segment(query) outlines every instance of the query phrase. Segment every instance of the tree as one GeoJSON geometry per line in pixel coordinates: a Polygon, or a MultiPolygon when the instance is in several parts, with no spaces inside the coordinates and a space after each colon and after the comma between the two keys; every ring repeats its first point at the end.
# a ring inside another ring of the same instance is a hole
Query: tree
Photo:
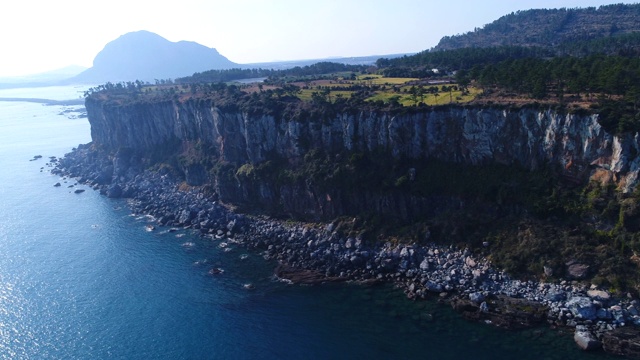
{"type": "Polygon", "coordinates": [[[417,89],[415,85],[413,85],[410,89],[411,98],[415,105],[417,106],[419,94],[419,90],[417,89]]]}

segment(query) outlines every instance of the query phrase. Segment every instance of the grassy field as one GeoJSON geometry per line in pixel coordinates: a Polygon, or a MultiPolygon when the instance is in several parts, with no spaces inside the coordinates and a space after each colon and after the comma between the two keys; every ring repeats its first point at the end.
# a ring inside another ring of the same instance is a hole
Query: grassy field
{"type": "Polygon", "coordinates": [[[428,106],[462,103],[466,103],[473,100],[481,93],[480,89],[469,87],[467,92],[465,93],[459,90],[443,91],[444,86],[450,87],[456,84],[451,84],[447,85],[438,85],[438,92],[426,94],[422,97],[416,97],[415,100],[409,92],[410,87],[408,86],[400,88],[400,92],[386,91],[380,91],[376,92],[376,95],[366,100],[373,101],[381,100],[387,103],[393,98],[396,97],[398,102],[405,106],[415,106],[417,103],[422,102],[428,106]]]}
{"type": "Polygon", "coordinates": [[[313,93],[329,90],[329,97],[333,102],[338,97],[348,98],[354,93],[347,88],[354,86],[365,86],[375,89],[375,95],[369,97],[366,101],[381,101],[388,103],[394,99],[404,106],[414,106],[421,102],[430,106],[454,103],[466,103],[472,101],[482,92],[478,89],[471,87],[464,93],[454,84],[440,84],[420,83],[419,79],[413,78],[389,78],[374,74],[360,75],[354,80],[349,79],[347,74],[343,76],[335,76],[334,80],[318,80],[293,83],[301,88],[298,98],[305,101],[311,101],[313,93]],[[414,87],[425,89],[423,95],[412,97],[411,92],[414,87]]]}
{"type": "MultiPolygon", "coordinates": [[[[296,96],[302,100],[307,101],[311,101],[313,92],[319,92],[319,90],[317,89],[302,89],[300,93],[296,96]]],[[[331,100],[334,101],[337,97],[341,96],[345,98],[349,98],[352,94],[354,92],[350,91],[346,91],[342,90],[340,91],[331,91],[330,94],[331,100]]]]}
{"type": "Polygon", "coordinates": [[[407,83],[407,82],[420,80],[415,78],[387,78],[380,75],[360,75],[353,83],[365,85],[402,85],[407,83]]]}

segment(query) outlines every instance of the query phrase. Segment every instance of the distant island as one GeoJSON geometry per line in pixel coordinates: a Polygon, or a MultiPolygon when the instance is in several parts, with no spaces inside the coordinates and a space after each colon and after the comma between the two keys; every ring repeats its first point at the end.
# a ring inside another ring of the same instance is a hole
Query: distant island
{"type": "Polygon", "coordinates": [[[146,31],[139,31],[126,34],[107,44],[103,50],[96,56],[92,67],[69,80],[72,83],[100,83],[110,81],[138,80],[151,81],[158,79],[173,78],[211,69],[227,69],[239,66],[230,61],[215,50],[193,42],[182,41],[178,42],[171,42],[156,34],[146,31]]]}

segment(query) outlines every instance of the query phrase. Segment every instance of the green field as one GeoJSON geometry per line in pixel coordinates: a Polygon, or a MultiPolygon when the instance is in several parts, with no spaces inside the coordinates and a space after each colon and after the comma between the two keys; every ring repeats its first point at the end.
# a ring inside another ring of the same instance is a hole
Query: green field
{"type": "Polygon", "coordinates": [[[466,103],[471,101],[482,92],[478,88],[469,87],[466,92],[461,91],[456,84],[436,84],[420,83],[419,79],[413,78],[387,78],[380,75],[358,75],[355,80],[350,80],[346,77],[335,76],[333,80],[310,81],[305,82],[298,96],[301,100],[311,101],[313,92],[321,92],[329,90],[329,97],[333,102],[338,97],[348,98],[354,93],[347,88],[354,86],[362,86],[369,87],[374,91],[374,95],[365,100],[370,101],[382,101],[387,104],[394,99],[404,106],[414,106],[421,102],[430,106],[454,103],[466,103]],[[422,89],[421,95],[411,95],[417,89],[422,89]],[[331,90],[336,88],[340,90],[331,90]]]}
{"type": "Polygon", "coordinates": [[[438,85],[438,92],[431,94],[425,94],[424,97],[417,97],[414,99],[410,93],[410,87],[406,86],[401,88],[399,93],[390,91],[378,91],[375,96],[370,97],[367,101],[376,101],[380,100],[387,103],[393,98],[396,97],[399,103],[405,106],[413,106],[420,102],[430,106],[461,103],[466,103],[475,99],[475,97],[481,93],[480,89],[469,87],[465,93],[459,90],[451,91],[444,91],[441,89],[445,86],[450,87],[456,84],[449,84],[447,85],[438,85]]]}

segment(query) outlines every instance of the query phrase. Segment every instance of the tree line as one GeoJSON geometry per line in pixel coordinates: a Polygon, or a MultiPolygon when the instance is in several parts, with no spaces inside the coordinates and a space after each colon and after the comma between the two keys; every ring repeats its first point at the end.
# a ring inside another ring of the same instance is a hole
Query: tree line
{"type": "Polygon", "coordinates": [[[297,66],[289,69],[278,70],[257,68],[249,69],[244,69],[238,68],[222,70],[212,70],[196,73],[190,76],[179,78],[174,81],[178,84],[195,83],[229,82],[244,79],[261,78],[268,78],[268,82],[275,82],[287,77],[297,77],[310,76],[342,72],[359,72],[364,71],[367,67],[363,65],[353,65],[331,62],[321,62],[301,67],[297,66]]]}

